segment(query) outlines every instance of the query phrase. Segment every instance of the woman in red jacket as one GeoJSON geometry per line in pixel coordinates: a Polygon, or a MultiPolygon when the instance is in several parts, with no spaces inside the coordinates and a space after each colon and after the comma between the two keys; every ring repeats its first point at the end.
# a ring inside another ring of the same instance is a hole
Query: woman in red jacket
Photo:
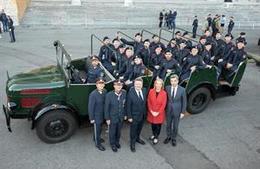
{"type": "Polygon", "coordinates": [[[153,144],[157,144],[158,142],[158,137],[160,133],[161,129],[161,126],[165,119],[165,109],[167,101],[167,95],[164,89],[163,88],[163,80],[158,78],[158,79],[155,80],[153,89],[150,89],[148,96],[148,108],[147,119],[151,124],[153,134],[150,138],[151,141],[152,139],[153,144]]]}

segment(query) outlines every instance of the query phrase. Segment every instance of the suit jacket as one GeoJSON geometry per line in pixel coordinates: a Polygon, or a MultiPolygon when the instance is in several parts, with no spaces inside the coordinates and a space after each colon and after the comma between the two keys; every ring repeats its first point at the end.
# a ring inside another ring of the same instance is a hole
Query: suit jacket
{"type": "Polygon", "coordinates": [[[167,106],[166,113],[167,111],[167,116],[172,116],[179,117],[180,115],[180,113],[184,113],[186,111],[187,103],[186,93],[185,88],[182,87],[178,85],[177,88],[177,92],[175,96],[176,97],[171,96],[171,86],[169,85],[170,86],[166,86],[165,91],[166,89],[168,99],[167,100],[167,106]]]}
{"type": "Polygon", "coordinates": [[[111,123],[116,123],[120,122],[124,120],[124,116],[126,116],[126,105],[125,107],[126,101],[126,91],[124,90],[121,91],[121,94],[119,98],[115,93],[114,90],[107,93],[105,101],[105,119],[111,121],[111,123]]]}
{"type": "Polygon", "coordinates": [[[89,96],[88,109],[89,119],[91,120],[95,120],[95,123],[102,123],[104,120],[104,110],[105,100],[106,92],[105,88],[101,95],[97,90],[92,91],[89,96]]]}
{"type": "Polygon", "coordinates": [[[142,121],[146,116],[146,98],[147,92],[145,88],[142,89],[143,99],[143,100],[139,97],[134,87],[131,87],[128,92],[127,97],[127,114],[128,118],[132,118],[135,121],[142,121]]]}

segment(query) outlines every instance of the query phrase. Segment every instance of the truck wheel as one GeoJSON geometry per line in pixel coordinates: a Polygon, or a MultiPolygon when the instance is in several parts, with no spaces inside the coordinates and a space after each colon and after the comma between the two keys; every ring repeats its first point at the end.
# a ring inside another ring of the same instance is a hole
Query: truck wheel
{"type": "Polygon", "coordinates": [[[206,108],[209,103],[211,99],[211,93],[209,89],[204,87],[201,87],[192,92],[188,98],[188,103],[187,108],[188,112],[192,114],[196,114],[200,113],[206,108]]]}
{"type": "Polygon", "coordinates": [[[65,110],[54,110],[45,114],[37,121],[36,126],[36,131],[38,136],[43,142],[48,143],[56,143],[61,142],[66,140],[72,136],[76,130],[77,124],[77,122],[75,118],[72,114],[65,110]]]}

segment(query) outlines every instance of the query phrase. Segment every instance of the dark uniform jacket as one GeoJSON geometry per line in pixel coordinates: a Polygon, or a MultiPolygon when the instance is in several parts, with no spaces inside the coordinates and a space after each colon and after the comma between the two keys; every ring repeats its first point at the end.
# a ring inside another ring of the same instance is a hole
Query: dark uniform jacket
{"type": "Polygon", "coordinates": [[[171,70],[172,72],[179,73],[181,72],[181,69],[179,64],[178,61],[173,58],[169,60],[165,59],[163,59],[160,69],[160,78],[163,78],[164,79],[166,75],[167,71],[167,70],[171,70]]]}
{"type": "Polygon", "coordinates": [[[231,53],[229,58],[228,59],[228,63],[233,64],[233,66],[231,68],[232,71],[236,71],[237,67],[238,69],[239,64],[245,60],[247,56],[246,57],[247,53],[243,50],[245,49],[241,49],[235,48],[231,53]]]}
{"type": "Polygon", "coordinates": [[[100,74],[104,71],[99,67],[101,66],[97,66],[95,69],[92,65],[89,69],[88,67],[87,74],[87,82],[90,83],[95,83],[97,78],[98,78],[102,75],[100,74]]]}
{"type": "Polygon", "coordinates": [[[103,122],[104,120],[104,108],[105,102],[106,90],[105,88],[102,92],[102,94],[96,89],[90,93],[88,101],[88,109],[89,119],[91,120],[95,120],[95,123],[99,124],[103,122]]]}
{"type": "Polygon", "coordinates": [[[132,41],[128,41],[125,39],[121,38],[120,40],[125,44],[128,45],[133,46],[134,50],[134,54],[136,55],[136,52],[142,48],[143,48],[143,43],[142,42],[132,41]]]}
{"type": "Polygon", "coordinates": [[[224,40],[220,39],[216,40],[217,45],[215,49],[213,49],[215,58],[215,62],[216,61],[221,58],[223,57],[224,53],[225,44],[224,40]]]}
{"type": "Polygon", "coordinates": [[[213,65],[213,60],[211,60],[212,55],[211,57],[211,51],[207,51],[206,49],[202,52],[201,56],[205,64],[212,65],[213,65]]]}
{"type": "Polygon", "coordinates": [[[128,90],[127,99],[127,114],[128,118],[132,118],[135,121],[141,121],[146,118],[147,111],[146,108],[146,102],[147,90],[144,88],[142,89],[143,99],[139,98],[137,93],[134,87],[131,87],[129,91],[128,90]]]}
{"type": "Polygon", "coordinates": [[[179,49],[176,55],[176,60],[180,63],[178,64],[183,65],[184,60],[190,53],[189,49],[185,48],[183,49],[179,49]]]}
{"type": "Polygon", "coordinates": [[[198,27],[198,19],[194,19],[192,25],[194,27],[198,27]]]}
{"type": "Polygon", "coordinates": [[[128,80],[132,81],[138,77],[143,76],[145,74],[145,70],[146,68],[143,64],[139,64],[139,65],[134,64],[132,70],[132,72],[130,74],[128,79],[124,79],[124,80],[128,80]]]}
{"type": "Polygon", "coordinates": [[[155,53],[155,50],[158,45],[160,45],[162,49],[163,52],[165,50],[165,46],[162,42],[154,43],[156,42],[151,42],[150,45],[150,47],[152,54],[155,53]]]}
{"type": "Polygon", "coordinates": [[[108,46],[104,45],[103,45],[100,49],[98,57],[99,57],[99,59],[106,69],[111,73],[113,72],[112,59],[111,61],[112,56],[111,53],[112,55],[111,51],[108,46]]]}
{"type": "Polygon", "coordinates": [[[120,96],[119,96],[114,92],[116,91],[111,91],[108,93],[107,93],[105,101],[105,118],[106,120],[110,120],[111,123],[116,123],[121,122],[123,121],[125,116],[126,116],[126,91],[124,90],[122,90],[120,96]]]}
{"type": "Polygon", "coordinates": [[[136,55],[141,57],[143,61],[143,63],[147,66],[149,66],[150,62],[151,52],[151,50],[152,49],[143,47],[141,48],[138,50],[137,49],[136,55]]]}
{"type": "Polygon", "coordinates": [[[200,55],[196,55],[196,56],[189,55],[184,62],[182,69],[182,72],[189,72],[191,67],[194,66],[196,66],[197,69],[202,69],[206,67],[205,63],[203,63],[203,61],[200,55]]]}
{"type": "Polygon", "coordinates": [[[133,62],[133,57],[129,58],[126,58],[126,56],[122,66],[119,70],[119,74],[120,76],[124,76],[125,78],[129,78],[130,75],[133,69],[134,61],[133,62]]]}
{"type": "Polygon", "coordinates": [[[157,70],[155,67],[156,66],[160,66],[162,63],[164,57],[162,53],[161,52],[158,56],[155,52],[153,55],[152,53],[151,60],[151,70],[154,70],[152,71],[157,70]]]}

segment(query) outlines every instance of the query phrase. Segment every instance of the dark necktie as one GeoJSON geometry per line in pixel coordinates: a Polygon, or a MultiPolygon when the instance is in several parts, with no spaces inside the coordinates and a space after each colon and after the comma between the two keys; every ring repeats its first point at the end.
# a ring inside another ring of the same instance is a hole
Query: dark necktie
{"type": "Polygon", "coordinates": [[[140,92],[139,90],[138,95],[141,100],[143,100],[141,93],[141,91],[140,92]]]}

